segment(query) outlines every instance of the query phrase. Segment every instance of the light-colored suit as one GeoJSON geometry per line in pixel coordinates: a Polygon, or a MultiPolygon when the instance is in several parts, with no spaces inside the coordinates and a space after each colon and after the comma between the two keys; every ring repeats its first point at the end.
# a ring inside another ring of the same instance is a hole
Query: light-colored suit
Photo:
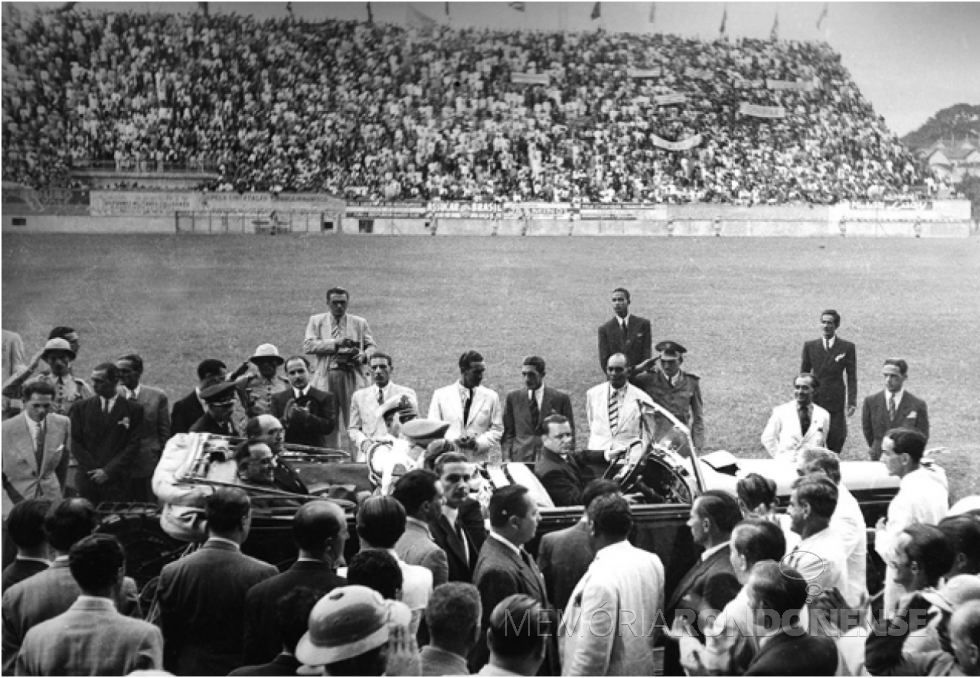
{"type": "MultiPolygon", "coordinates": [[[[378,387],[374,384],[354,392],[351,401],[348,434],[356,452],[363,454],[367,450],[360,450],[365,442],[392,438],[388,431],[378,403],[378,387]]],[[[418,402],[416,393],[413,389],[390,382],[384,389],[385,399],[402,395],[408,395],[418,411],[418,402]]]]}
{"type": "Polygon", "coordinates": [[[657,555],[636,548],[625,540],[599,550],[592,564],[571,595],[564,622],[566,628],[558,630],[562,661],[562,675],[583,676],[621,675],[626,676],[646,675],[652,673],[654,663],[653,650],[656,641],[655,624],[663,607],[665,582],[663,564],[657,555]]]}
{"type": "Polygon", "coordinates": [[[434,541],[426,523],[409,517],[406,525],[406,529],[395,545],[395,550],[398,555],[405,563],[425,567],[432,572],[433,580],[432,589],[448,581],[448,562],[446,553],[434,541]]]}
{"type": "Polygon", "coordinates": [[[823,447],[830,424],[830,412],[817,405],[813,405],[809,428],[805,434],[801,431],[801,427],[797,403],[792,401],[775,407],[761,437],[762,443],[772,457],[796,463],[798,452],[805,446],[823,447]]]}
{"type": "Polygon", "coordinates": [[[126,675],[134,671],[162,669],[163,639],[159,628],[147,622],[123,616],[118,612],[110,599],[85,596],[76,600],[66,612],[34,627],[28,632],[16,661],[16,675],[37,676],[66,675],[126,675]]]}
{"type": "MultiPolygon", "coordinates": [[[[23,369],[25,365],[24,348],[22,339],[19,334],[11,331],[2,330],[2,368],[2,382],[23,369]]],[[[17,413],[22,406],[22,402],[19,398],[13,399],[3,395],[2,400],[3,417],[7,418],[9,409],[15,409],[10,415],[17,413]]]]}
{"type": "Polygon", "coordinates": [[[609,450],[614,443],[627,443],[640,437],[641,407],[640,402],[653,406],[653,402],[649,395],[632,384],[627,384],[625,400],[621,405],[618,416],[618,425],[614,431],[610,430],[609,413],[609,399],[611,387],[607,381],[589,389],[586,395],[586,410],[590,433],[587,450],[609,450]]]}
{"type": "Polygon", "coordinates": [[[468,434],[476,438],[478,452],[483,453],[489,452],[493,448],[499,448],[503,430],[503,420],[502,409],[498,394],[489,388],[478,386],[474,388],[473,401],[470,407],[468,421],[463,422],[464,407],[460,390],[460,382],[455,383],[438,389],[433,393],[427,418],[447,422],[451,425],[443,438],[452,441],[468,434]]]}
{"type": "Polygon", "coordinates": [[[28,426],[26,413],[22,413],[2,423],[2,464],[4,479],[4,488],[2,502],[2,513],[4,521],[15,504],[23,499],[44,498],[55,501],[61,499],[67,470],[71,440],[71,425],[68,417],[52,413],[46,417],[45,426],[44,453],[41,468],[38,469],[32,438],[28,426]],[[10,496],[11,488],[19,497],[10,496]]]}

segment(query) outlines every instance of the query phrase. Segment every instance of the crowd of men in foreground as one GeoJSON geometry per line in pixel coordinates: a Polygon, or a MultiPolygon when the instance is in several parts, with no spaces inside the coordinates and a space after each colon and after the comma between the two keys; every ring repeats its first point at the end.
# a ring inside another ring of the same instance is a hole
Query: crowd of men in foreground
{"type": "MultiPolygon", "coordinates": [[[[335,287],[326,294],[331,312],[311,317],[302,355],[285,360],[266,344],[230,378],[217,359],[200,364],[200,387],[169,409],[163,393],[142,384],[143,361],[134,353],[94,368],[91,388],[68,370],[79,348],[77,332],[60,327],[32,362],[4,376],[5,407],[24,409],[3,423],[4,532],[16,549],[17,559],[3,571],[4,670],[29,675],[71,673],[122,674],[152,667],[183,675],[293,675],[302,664],[332,675],[648,675],[654,672],[654,645],[663,641],[665,674],[978,675],[980,668],[980,517],[968,498],[950,510],[944,473],[925,458],[928,424],[926,405],[903,389],[908,367],[900,360],[885,361],[885,390],[865,400],[863,426],[872,454],[902,481],[886,517],[876,528],[875,548],[889,566],[884,594],[869,600],[864,569],[868,543],[861,509],[841,481],[838,452],[856,404],[855,347],[836,335],[839,315],[823,313],[824,338],[807,344],[793,402],[775,409],[762,440],[772,454],[798,470],[786,517],[778,515],[775,482],[755,473],[739,480],[737,496],[711,489],[694,499],[687,525],[702,555],[669,589],[660,557],[631,546],[632,508],[615,483],[591,479],[589,466],[617,458],[638,435],[645,403],[658,402],[689,428],[698,447],[700,404],[696,378],[679,370],[684,351],[676,342],[662,342],[652,358],[650,322],[629,313],[628,291],[613,292],[614,318],[599,329],[599,351],[608,380],[587,392],[588,443],[576,454],[569,396],[542,385],[546,365],[537,357],[523,361],[524,388],[507,395],[503,409],[496,392],[481,386],[486,362],[474,351],[460,357],[461,380],[434,393],[427,418],[419,418],[415,391],[391,383],[392,359],[377,351],[366,320],[346,314],[348,293],[335,287]],[[281,442],[330,447],[348,444],[357,459],[404,440],[420,463],[380,494],[361,501],[356,512],[358,555],[342,564],[348,533],[344,514],[331,502],[315,501],[299,506],[292,523],[298,561],[286,572],[240,553],[257,507],[239,487],[215,490],[205,499],[208,538],[198,551],[163,568],[152,610],[139,610],[134,584],[123,576],[123,549],[113,537],[95,534],[98,502],[150,499],[149,480],[170,433],[189,430],[245,437],[236,458],[243,483],[289,486],[288,465],[276,461],[281,442]],[[540,506],[526,486],[514,484],[495,490],[484,513],[469,491],[476,461],[531,460],[538,480],[556,504],[584,507],[577,526],[542,537],[535,559],[523,548],[536,536],[540,506]],[[363,364],[369,366],[374,385],[357,388],[363,364]]],[[[675,423],[658,418],[656,435],[671,435],[675,423]]]]}

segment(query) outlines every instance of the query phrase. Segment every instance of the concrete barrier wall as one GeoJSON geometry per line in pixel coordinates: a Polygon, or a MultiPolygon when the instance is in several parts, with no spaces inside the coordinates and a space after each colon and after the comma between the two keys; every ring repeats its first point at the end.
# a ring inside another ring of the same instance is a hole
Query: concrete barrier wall
{"type": "Polygon", "coordinates": [[[425,219],[373,218],[373,234],[361,234],[359,228],[359,219],[347,217],[340,220],[341,233],[355,235],[391,235],[420,236],[431,235],[431,229],[428,225],[429,221],[425,219]]]}
{"type": "Polygon", "coordinates": [[[139,218],[127,217],[55,216],[50,215],[30,216],[16,216],[4,214],[2,218],[2,233],[159,233],[176,234],[175,217],[143,217],[139,218]],[[15,226],[11,223],[15,219],[27,221],[25,226],[15,226]]]}

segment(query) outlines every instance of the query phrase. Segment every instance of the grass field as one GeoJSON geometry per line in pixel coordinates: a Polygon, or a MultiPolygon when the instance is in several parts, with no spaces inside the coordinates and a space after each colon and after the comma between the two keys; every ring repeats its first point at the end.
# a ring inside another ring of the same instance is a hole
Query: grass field
{"type": "MultiPolygon", "coordinates": [[[[424,409],[434,389],[457,378],[456,359],[465,348],[483,352],[489,367],[486,384],[502,394],[520,386],[521,357],[535,352],[548,360],[548,384],[571,393],[580,430],[584,429],[584,392],[603,379],[597,359],[596,327],[611,316],[610,291],[621,284],[633,291],[632,312],[652,319],[655,341],[672,338],[690,349],[685,367],[703,378],[708,450],[727,449],[741,456],[764,456],[759,437],[773,405],[790,400],[804,340],[819,337],[819,311],[834,307],[844,316],[840,334],[858,345],[859,399],[881,389],[880,364],[885,357],[905,357],[911,366],[907,389],[928,401],[932,431],[930,445],[951,449],[940,461],[949,473],[954,498],[977,492],[980,475],[980,240],[599,238],[463,238],[27,235],[2,237],[3,327],[21,332],[29,355],[41,345],[50,327],[67,324],[80,330],[82,346],[75,373],[86,378],[95,363],[136,350],[147,362],[146,381],[179,398],[196,385],[195,366],[203,357],[220,357],[233,368],[260,343],[273,342],[285,354],[299,352],[308,315],[325,311],[324,290],[338,284],[352,290],[350,312],[368,318],[379,346],[395,357],[394,380],[416,388],[424,409]]],[[[858,413],[851,420],[845,459],[867,458],[858,413]]]]}

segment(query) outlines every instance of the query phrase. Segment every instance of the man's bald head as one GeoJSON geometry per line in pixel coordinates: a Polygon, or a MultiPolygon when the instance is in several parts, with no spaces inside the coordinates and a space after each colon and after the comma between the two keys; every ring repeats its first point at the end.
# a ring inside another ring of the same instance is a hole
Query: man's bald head
{"type": "Polygon", "coordinates": [[[284,436],[284,430],[282,425],[276,417],[267,414],[263,414],[249,419],[246,424],[245,434],[250,442],[261,442],[267,444],[272,450],[275,455],[282,451],[284,436]]]}
{"type": "Polygon", "coordinates": [[[337,555],[342,552],[347,536],[346,518],[342,509],[334,503],[326,500],[317,500],[305,504],[298,509],[293,520],[293,538],[299,549],[313,557],[321,557],[325,553],[333,552],[337,555]]]}
{"type": "Polygon", "coordinates": [[[950,635],[952,642],[952,647],[957,663],[965,675],[977,675],[980,670],[980,601],[972,600],[957,607],[952,616],[950,624],[950,635]]]}

